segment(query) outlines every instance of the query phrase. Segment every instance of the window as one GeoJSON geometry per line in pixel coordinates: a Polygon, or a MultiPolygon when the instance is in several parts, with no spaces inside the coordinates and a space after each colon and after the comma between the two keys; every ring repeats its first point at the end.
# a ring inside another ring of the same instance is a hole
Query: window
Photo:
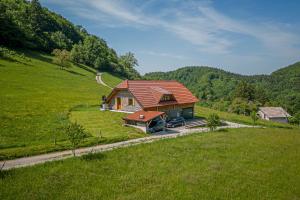
{"type": "Polygon", "coordinates": [[[129,106],[133,106],[134,104],[134,100],[131,98],[128,99],[128,104],[129,106]]]}
{"type": "Polygon", "coordinates": [[[164,95],[161,99],[161,101],[168,101],[172,100],[172,96],[170,95],[164,95]]]}

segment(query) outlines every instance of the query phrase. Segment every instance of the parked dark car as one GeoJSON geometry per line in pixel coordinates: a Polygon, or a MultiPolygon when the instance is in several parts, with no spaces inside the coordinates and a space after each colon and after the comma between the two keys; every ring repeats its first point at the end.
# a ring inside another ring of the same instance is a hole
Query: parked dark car
{"type": "Polygon", "coordinates": [[[175,118],[167,122],[166,127],[168,128],[172,128],[185,125],[185,119],[182,117],[178,117],[176,118],[175,118]]]}
{"type": "Polygon", "coordinates": [[[164,130],[165,128],[165,122],[162,120],[158,120],[160,121],[157,121],[152,124],[151,123],[148,130],[151,134],[152,133],[164,130]]]}

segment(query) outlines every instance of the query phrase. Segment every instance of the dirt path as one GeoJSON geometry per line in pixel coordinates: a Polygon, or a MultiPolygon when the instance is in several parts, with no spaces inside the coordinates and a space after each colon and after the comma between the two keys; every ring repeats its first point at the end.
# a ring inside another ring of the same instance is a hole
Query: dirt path
{"type": "Polygon", "coordinates": [[[97,73],[96,78],[97,83],[107,87],[111,89],[114,89],[108,85],[107,84],[103,82],[102,78],[102,74],[104,73],[97,73]]]}
{"type": "MultiPolygon", "coordinates": [[[[189,135],[195,133],[207,132],[210,130],[207,128],[195,128],[193,129],[184,129],[180,131],[173,131],[173,130],[162,133],[162,132],[146,137],[119,142],[110,144],[106,144],[89,147],[76,149],[76,156],[81,156],[90,153],[94,153],[108,151],[118,148],[122,148],[126,147],[140,144],[144,143],[148,143],[159,140],[163,139],[180,137],[182,136],[189,135]]],[[[71,150],[65,150],[67,151],[56,152],[27,157],[20,158],[12,160],[2,161],[0,163],[1,167],[5,161],[3,169],[4,170],[15,168],[30,166],[38,164],[56,160],[60,160],[72,157],[72,153],[71,150]]],[[[254,128],[258,126],[252,126],[234,123],[230,122],[226,122],[227,124],[226,126],[218,127],[218,129],[227,128],[254,128]]]]}

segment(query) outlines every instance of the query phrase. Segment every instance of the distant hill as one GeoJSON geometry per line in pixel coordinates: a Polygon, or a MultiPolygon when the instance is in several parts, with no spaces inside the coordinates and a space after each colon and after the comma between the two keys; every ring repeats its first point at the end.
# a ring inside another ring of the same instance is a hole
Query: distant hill
{"type": "Polygon", "coordinates": [[[220,69],[208,67],[200,66],[185,67],[169,72],[154,72],[145,74],[143,78],[155,80],[160,79],[172,80],[172,79],[180,81],[190,89],[201,100],[201,104],[211,107],[218,108],[218,107],[222,101],[220,110],[227,110],[230,103],[232,103],[234,97],[234,93],[238,84],[243,81],[253,85],[256,90],[260,90],[265,96],[267,100],[262,104],[271,105],[277,105],[285,108],[292,113],[300,112],[300,61],[294,64],[278,70],[269,75],[259,75],[247,76],[228,72],[220,69]]]}

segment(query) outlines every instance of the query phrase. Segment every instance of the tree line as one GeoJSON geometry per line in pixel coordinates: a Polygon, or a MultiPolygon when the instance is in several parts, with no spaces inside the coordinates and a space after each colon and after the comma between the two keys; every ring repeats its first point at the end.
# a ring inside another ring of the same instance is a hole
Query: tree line
{"type": "Polygon", "coordinates": [[[280,106],[287,110],[290,114],[295,115],[300,112],[300,62],[294,64],[276,71],[269,75],[261,75],[245,76],[224,71],[220,69],[208,67],[185,67],[174,71],[166,72],[154,72],[146,74],[143,78],[155,80],[156,79],[177,80],[187,86],[200,100],[201,105],[223,111],[227,111],[250,116],[252,111],[257,111],[258,107],[263,106],[280,106]]]}
{"type": "Polygon", "coordinates": [[[6,46],[12,48],[21,48],[34,50],[57,54],[59,52],[69,53],[69,60],[73,62],[87,65],[101,71],[109,71],[125,78],[134,79],[140,78],[139,74],[134,68],[139,64],[133,54],[129,52],[124,55],[118,56],[115,50],[109,47],[104,40],[94,35],[89,34],[83,27],[78,25],[76,26],[66,19],[42,6],[38,0],[33,0],[29,1],[23,0],[0,0],[0,45],[6,46]]]}

